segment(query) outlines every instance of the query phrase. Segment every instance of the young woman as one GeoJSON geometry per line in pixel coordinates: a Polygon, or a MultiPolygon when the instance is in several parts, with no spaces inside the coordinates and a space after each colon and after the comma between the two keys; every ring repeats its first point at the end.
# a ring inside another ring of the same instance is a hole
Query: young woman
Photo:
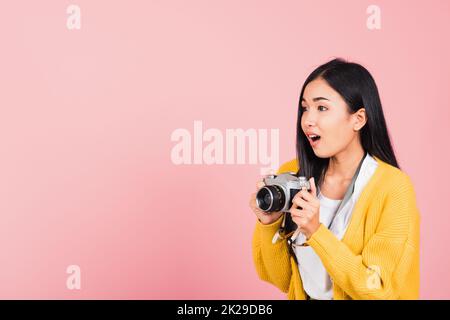
{"type": "MultiPolygon", "coordinates": [[[[292,172],[308,178],[311,186],[310,190],[303,189],[295,195],[289,213],[277,212],[269,214],[259,209],[256,203],[256,193],[252,194],[250,206],[258,218],[254,232],[252,245],[253,257],[257,272],[261,279],[271,283],[287,294],[289,299],[417,299],[419,295],[419,216],[413,186],[409,177],[400,170],[391,144],[377,88],[373,78],[363,66],[340,59],[334,59],[313,71],[306,80],[300,94],[297,124],[297,158],[282,165],[277,173],[292,172]]],[[[258,182],[258,189],[265,184],[258,182]]]]}

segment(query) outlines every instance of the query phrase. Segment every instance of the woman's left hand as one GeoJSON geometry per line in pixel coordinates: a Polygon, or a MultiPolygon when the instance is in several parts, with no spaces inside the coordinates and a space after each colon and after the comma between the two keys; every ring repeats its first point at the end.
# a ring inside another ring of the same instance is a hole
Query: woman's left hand
{"type": "Polygon", "coordinates": [[[296,194],[293,199],[293,204],[290,210],[291,215],[292,219],[297,225],[300,231],[309,239],[314,232],[319,228],[320,224],[319,218],[320,212],[320,202],[316,195],[316,188],[313,176],[309,181],[311,187],[311,191],[308,191],[305,187],[296,194]],[[298,205],[301,208],[297,208],[298,205]]]}

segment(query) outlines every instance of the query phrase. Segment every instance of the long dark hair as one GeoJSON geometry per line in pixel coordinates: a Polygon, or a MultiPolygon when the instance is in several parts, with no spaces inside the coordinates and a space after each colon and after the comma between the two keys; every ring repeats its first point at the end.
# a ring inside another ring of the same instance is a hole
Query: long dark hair
{"type": "Polygon", "coordinates": [[[388,132],[377,87],[373,78],[366,68],[357,63],[353,63],[337,58],[326,63],[315,69],[308,77],[303,85],[300,95],[298,108],[297,131],[296,145],[299,168],[297,175],[306,176],[307,178],[314,177],[317,186],[320,186],[322,182],[329,163],[329,158],[320,158],[315,155],[301,127],[301,119],[303,111],[301,105],[304,92],[306,85],[315,79],[320,78],[326,81],[334,90],[338,92],[347,103],[351,115],[364,106],[366,112],[367,122],[359,132],[361,144],[364,151],[395,167],[399,168],[391,143],[388,132]]]}

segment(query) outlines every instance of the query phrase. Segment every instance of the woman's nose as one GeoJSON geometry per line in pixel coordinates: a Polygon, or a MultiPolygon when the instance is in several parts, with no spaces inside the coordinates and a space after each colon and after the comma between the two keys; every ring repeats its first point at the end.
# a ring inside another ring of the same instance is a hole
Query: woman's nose
{"type": "Polygon", "coordinates": [[[309,127],[310,126],[315,126],[316,124],[316,117],[310,113],[304,114],[303,113],[304,121],[305,125],[309,127]]]}

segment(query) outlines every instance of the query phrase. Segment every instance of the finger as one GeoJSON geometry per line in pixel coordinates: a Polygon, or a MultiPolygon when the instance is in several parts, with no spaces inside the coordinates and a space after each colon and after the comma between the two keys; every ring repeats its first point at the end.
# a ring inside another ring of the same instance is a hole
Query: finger
{"type": "Polygon", "coordinates": [[[296,224],[300,230],[301,232],[303,227],[304,226],[308,224],[308,220],[302,217],[293,217],[292,219],[296,224]]]}
{"type": "Polygon", "coordinates": [[[296,198],[298,199],[293,199],[293,203],[295,203],[295,204],[303,209],[310,210],[310,211],[314,211],[316,208],[312,205],[303,199],[301,198],[296,198]]]}
{"type": "Polygon", "coordinates": [[[251,203],[250,206],[252,210],[256,213],[260,214],[264,214],[266,213],[262,210],[258,208],[258,207],[251,203]]]}
{"type": "Polygon", "coordinates": [[[290,206],[289,212],[293,212],[292,211],[297,209],[297,207],[296,203],[293,202],[291,208],[290,206]]]}
{"type": "Polygon", "coordinates": [[[252,195],[249,202],[250,207],[253,209],[254,205],[255,201],[254,203],[255,198],[252,196],[254,195],[252,195]]]}
{"type": "Polygon", "coordinates": [[[312,202],[316,197],[312,194],[312,190],[311,192],[309,191],[304,187],[298,192],[300,198],[302,198],[306,200],[307,201],[312,202]]]}
{"type": "Polygon", "coordinates": [[[297,225],[300,228],[302,228],[308,225],[310,221],[311,220],[302,216],[293,216],[292,219],[297,225]]]}
{"type": "Polygon", "coordinates": [[[315,194],[313,194],[311,190],[311,192],[307,191],[309,190],[303,189],[297,193],[299,198],[302,199],[306,200],[309,204],[316,208],[320,206],[320,202],[317,198],[315,194]]]}
{"type": "Polygon", "coordinates": [[[256,202],[256,195],[254,192],[251,196],[250,201],[249,203],[252,209],[259,209],[256,202]]]}
{"type": "Polygon", "coordinates": [[[252,193],[251,198],[249,203],[252,210],[257,211],[257,212],[263,214],[267,214],[264,210],[260,209],[257,203],[256,198],[256,193],[252,193]]]}
{"type": "Polygon", "coordinates": [[[297,219],[303,219],[303,225],[307,224],[310,220],[311,222],[312,217],[311,217],[309,212],[304,211],[299,213],[297,212],[296,211],[293,215],[292,213],[291,216],[292,220],[297,219]]]}
{"type": "Polygon", "coordinates": [[[315,199],[314,198],[310,192],[309,193],[306,187],[302,187],[297,193],[294,197],[293,199],[300,198],[302,198],[308,201],[313,200],[311,199],[315,199]]]}
{"type": "Polygon", "coordinates": [[[304,208],[303,205],[304,206],[309,206],[309,209],[312,209],[311,205],[307,204],[307,202],[306,201],[299,197],[295,198],[295,196],[292,201],[292,205],[289,210],[290,213],[293,210],[300,210],[304,208]],[[301,203],[303,206],[300,206],[300,209],[299,206],[297,203],[301,203]],[[304,201],[305,202],[300,202],[300,201],[304,201]],[[305,204],[306,202],[306,205],[305,204]]]}
{"type": "Polygon", "coordinates": [[[291,207],[290,212],[291,216],[298,216],[302,213],[301,212],[300,213],[301,209],[299,209],[291,207]]]}
{"type": "Polygon", "coordinates": [[[292,218],[293,217],[297,217],[308,218],[310,214],[311,213],[307,210],[301,209],[293,209],[291,213],[292,218]]]}
{"type": "Polygon", "coordinates": [[[311,177],[309,181],[310,181],[310,183],[311,191],[312,195],[316,196],[317,195],[317,191],[315,183],[315,181],[314,177],[311,177]]]}
{"type": "Polygon", "coordinates": [[[262,181],[258,181],[256,185],[257,186],[257,190],[258,190],[265,186],[265,183],[262,181]]]}

